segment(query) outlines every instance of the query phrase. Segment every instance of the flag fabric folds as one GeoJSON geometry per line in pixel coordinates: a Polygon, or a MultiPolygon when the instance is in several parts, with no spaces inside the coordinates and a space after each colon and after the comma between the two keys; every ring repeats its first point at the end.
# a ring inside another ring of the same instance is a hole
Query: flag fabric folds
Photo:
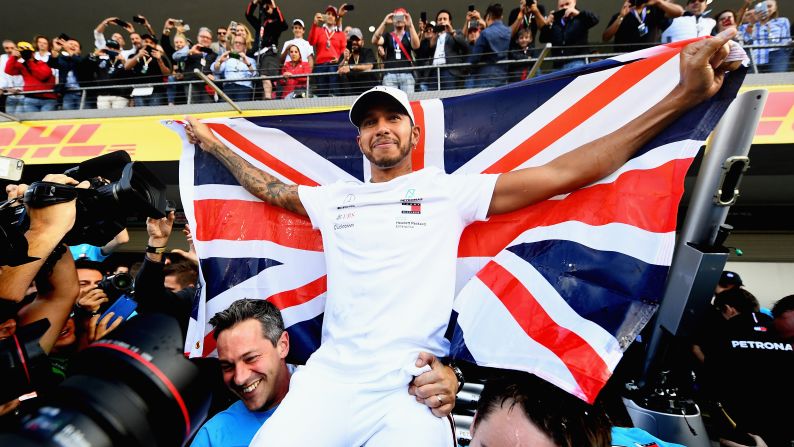
{"type": "MultiPolygon", "coordinates": [[[[687,169],[742,84],[743,71],[729,74],[721,91],[711,100],[691,110],[661,132],[614,174],[569,194],[467,227],[458,250],[457,293],[448,331],[452,357],[483,365],[531,372],[588,401],[593,401],[631,342],[653,314],[661,298],[674,247],[677,212],[687,169]]],[[[630,123],[669,93],[679,81],[679,53],[686,41],[633,53],[516,84],[457,97],[416,101],[410,103],[423,136],[411,156],[414,170],[434,165],[448,173],[500,173],[542,164],[630,123]]],[[[215,346],[207,320],[240,298],[268,299],[281,309],[291,338],[290,360],[303,363],[318,346],[327,288],[321,236],[306,219],[257,200],[214,158],[184,140],[184,148],[180,166],[180,192],[200,260],[201,285],[185,345],[190,356],[212,356],[215,346]]],[[[370,168],[356,145],[356,130],[347,120],[347,111],[323,113],[205,120],[226,145],[257,167],[290,184],[321,185],[337,181],[366,182],[370,168]]],[[[185,133],[178,123],[169,124],[176,132],[185,133]]]]}

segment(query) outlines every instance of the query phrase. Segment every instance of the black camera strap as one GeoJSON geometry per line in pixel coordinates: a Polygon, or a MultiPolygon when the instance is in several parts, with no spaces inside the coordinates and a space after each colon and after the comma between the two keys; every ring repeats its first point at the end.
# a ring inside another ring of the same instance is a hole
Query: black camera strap
{"type": "Polygon", "coordinates": [[[73,186],[65,185],[57,183],[40,181],[32,183],[25,192],[24,197],[24,202],[29,206],[35,208],[42,208],[74,200],[79,195],[79,190],[73,186]]]}

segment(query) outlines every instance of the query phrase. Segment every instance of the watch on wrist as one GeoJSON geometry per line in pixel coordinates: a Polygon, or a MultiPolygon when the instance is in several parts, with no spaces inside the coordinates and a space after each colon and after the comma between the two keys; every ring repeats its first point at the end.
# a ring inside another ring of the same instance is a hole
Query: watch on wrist
{"type": "Polygon", "coordinates": [[[465,383],[465,381],[463,373],[459,367],[455,364],[451,362],[447,365],[451,368],[457,379],[458,383],[458,387],[457,392],[461,391],[465,383]]]}
{"type": "Polygon", "coordinates": [[[147,244],[146,253],[162,254],[163,253],[167,250],[167,246],[159,247],[155,247],[148,245],[147,244]]]}

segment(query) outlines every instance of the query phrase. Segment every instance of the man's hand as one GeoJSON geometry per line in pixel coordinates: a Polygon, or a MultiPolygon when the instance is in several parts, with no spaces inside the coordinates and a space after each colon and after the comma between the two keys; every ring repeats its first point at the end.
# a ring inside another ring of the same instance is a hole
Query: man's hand
{"type": "Polygon", "coordinates": [[[619,17],[623,18],[628,15],[631,9],[631,4],[629,1],[625,1],[619,13],[619,17]]]}
{"type": "Polygon", "coordinates": [[[741,60],[725,64],[725,60],[729,53],[728,41],[738,32],[734,28],[730,28],[712,38],[706,39],[690,44],[683,48],[680,55],[680,81],[677,88],[684,99],[695,105],[713,96],[721,88],[726,72],[734,70],[741,65],[741,60]]]}
{"type": "Polygon", "coordinates": [[[171,253],[177,254],[182,256],[197,266],[198,266],[199,262],[198,256],[193,242],[192,233],[188,224],[186,224],[183,230],[182,230],[186,237],[187,242],[190,249],[186,252],[180,249],[175,249],[171,250],[171,253]]]}
{"type": "MultiPolygon", "coordinates": [[[[743,444],[733,441],[722,438],[719,439],[720,445],[727,447],[750,447],[743,444]]],[[[768,447],[767,443],[759,436],[749,433],[748,434],[755,442],[755,447],[768,447]]]]}
{"type": "Polygon", "coordinates": [[[216,144],[220,144],[220,142],[215,136],[208,126],[195,118],[190,116],[186,116],[186,123],[185,128],[188,139],[191,144],[198,144],[200,148],[208,152],[212,153],[212,147],[216,144]]]}
{"type": "Polygon", "coordinates": [[[568,19],[571,18],[578,16],[580,12],[574,7],[570,7],[566,9],[564,14],[564,18],[568,19]]]}
{"type": "Polygon", "coordinates": [[[87,341],[90,343],[99,340],[119,326],[123,320],[122,316],[115,317],[114,312],[110,312],[100,320],[100,315],[95,315],[88,321],[87,341]]]}
{"type": "Polygon", "coordinates": [[[429,407],[434,415],[438,417],[445,417],[450,414],[454,407],[458,386],[457,378],[451,368],[444,365],[432,354],[421,352],[416,362],[416,367],[431,366],[431,370],[424,373],[415,378],[409,386],[409,394],[415,396],[417,401],[429,407]]]}
{"type": "Polygon", "coordinates": [[[165,218],[158,219],[148,218],[146,223],[147,227],[147,232],[149,236],[148,245],[155,247],[163,247],[167,245],[172,229],[175,217],[175,213],[171,210],[165,218]]]}
{"type": "MultiPolygon", "coordinates": [[[[75,200],[62,203],[41,208],[36,208],[28,207],[28,214],[30,217],[30,227],[31,231],[39,231],[54,232],[62,237],[71,229],[74,224],[76,215],[75,200]]],[[[75,180],[63,174],[49,174],[43,178],[43,181],[68,185],[84,188],[88,188],[88,182],[84,182],[80,184],[75,180]]],[[[21,197],[24,193],[26,187],[17,189],[17,194],[21,197]]]]}
{"type": "Polygon", "coordinates": [[[100,309],[101,305],[109,301],[109,299],[104,291],[98,287],[83,294],[77,299],[76,304],[81,308],[87,311],[94,313],[100,309]]]}
{"type": "Polygon", "coordinates": [[[314,18],[314,22],[315,26],[322,26],[322,25],[324,21],[323,14],[319,12],[316,12],[314,18]]]}

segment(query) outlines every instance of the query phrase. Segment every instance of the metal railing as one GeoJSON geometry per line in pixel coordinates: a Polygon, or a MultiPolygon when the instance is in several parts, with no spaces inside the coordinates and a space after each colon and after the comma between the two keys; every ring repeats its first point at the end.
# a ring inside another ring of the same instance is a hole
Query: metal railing
{"type": "MultiPolygon", "coordinates": [[[[518,60],[501,60],[495,63],[448,63],[441,65],[432,65],[432,58],[415,60],[415,66],[400,68],[374,68],[365,72],[370,78],[361,82],[348,77],[340,84],[340,75],[336,73],[311,73],[292,77],[306,80],[306,84],[300,88],[304,96],[345,96],[358,93],[372,86],[381,84],[382,77],[391,73],[402,73],[411,72],[414,76],[416,91],[456,89],[502,85],[515,80],[532,78],[542,71],[546,73],[555,71],[567,63],[580,60],[585,63],[625,54],[621,52],[600,52],[601,49],[612,49],[612,45],[601,45],[552,47],[547,43],[545,47],[533,49],[536,56],[518,60]],[[326,91],[314,87],[322,77],[334,82],[326,91]],[[484,74],[479,73],[482,67],[505,66],[496,76],[489,70],[484,74]],[[452,70],[464,71],[467,75],[450,78],[444,74],[452,70]],[[588,53],[563,56],[551,56],[555,50],[578,53],[583,52],[588,53]]],[[[79,110],[93,108],[98,93],[119,92],[112,96],[128,97],[133,89],[152,88],[160,101],[177,104],[192,104],[198,98],[205,102],[227,101],[233,109],[241,112],[235,101],[224,92],[227,83],[251,82],[251,97],[243,100],[257,100],[257,96],[262,94],[261,83],[268,80],[277,87],[287,79],[282,76],[256,76],[244,79],[230,80],[219,79],[213,80],[196,70],[192,80],[171,80],[163,82],[163,76],[134,78],[134,83],[114,83],[96,82],[90,86],[83,86],[70,92],[81,92],[79,110]],[[203,92],[205,86],[209,86],[213,94],[203,92]]],[[[752,73],[763,73],[753,56],[754,50],[773,49],[792,49],[792,44],[744,45],[750,59],[752,73]]],[[[23,96],[54,92],[54,90],[38,90],[18,94],[23,96]]],[[[647,48],[649,44],[621,45],[627,47],[647,48]]],[[[0,112],[7,119],[17,120],[13,115],[0,112]]],[[[794,71],[790,59],[786,71],[794,71]]]]}

